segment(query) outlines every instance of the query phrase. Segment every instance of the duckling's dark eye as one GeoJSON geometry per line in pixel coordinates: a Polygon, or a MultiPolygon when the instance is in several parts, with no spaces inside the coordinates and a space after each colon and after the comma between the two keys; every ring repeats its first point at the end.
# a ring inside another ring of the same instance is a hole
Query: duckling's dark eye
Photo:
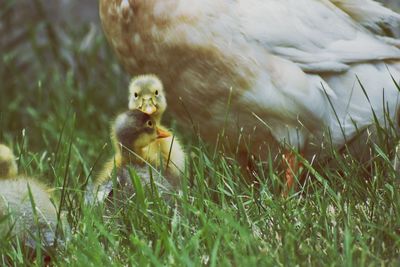
{"type": "Polygon", "coordinates": [[[157,89],[155,92],[156,97],[157,96],[158,96],[159,93],[157,89]]]}
{"type": "Polygon", "coordinates": [[[134,94],[135,99],[136,98],[138,98],[138,93],[136,91],[134,94]]]}
{"type": "Polygon", "coordinates": [[[148,122],[147,120],[147,126],[151,128],[153,127],[153,123],[150,119],[148,122]]]}

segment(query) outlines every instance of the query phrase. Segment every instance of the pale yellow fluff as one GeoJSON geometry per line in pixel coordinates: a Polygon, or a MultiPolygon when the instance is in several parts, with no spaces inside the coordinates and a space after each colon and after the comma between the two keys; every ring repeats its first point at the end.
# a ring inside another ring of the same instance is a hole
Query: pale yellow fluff
{"type": "Polygon", "coordinates": [[[3,178],[7,178],[16,176],[18,172],[18,170],[15,157],[11,149],[5,145],[1,144],[0,145],[0,179],[3,178]]]}
{"type": "Polygon", "coordinates": [[[24,176],[18,174],[17,166],[14,155],[11,149],[4,145],[0,144],[0,234],[0,238],[5,238],[10,233],[15,236],[26,246],[36,248],[36,243],[35,236],[40,233],[42,246],[47,247],[53,245],[56,237],[55,233],[57,222],[57,210],[51,199],[49,188],[35,179],[24,176]]]}
{"type": "Polygon", "coordinates": [[[4,238],[10,232],[22,241],[27,246],[34,248],[36,245],[35,236],[40,233],[42,245],[46,247],[53,245],[55,238],[55,234],[57,223],[57,210],[52,202],[46,186],[36,180],[23,176],[0,180],[0,217],[8,216],[6,220],[0,222],[0,238],[4,238]]]}

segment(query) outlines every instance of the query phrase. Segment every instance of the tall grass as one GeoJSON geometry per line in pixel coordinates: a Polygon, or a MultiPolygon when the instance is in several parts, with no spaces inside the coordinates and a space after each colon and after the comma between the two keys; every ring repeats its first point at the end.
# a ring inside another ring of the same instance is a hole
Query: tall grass
{"type": "MultiPolygon", "coordinates": [[[[55,189],[54,200],[65,214],[72,232],[65,244],[51,252],[56,266],[161,266],[165,265],[180,266],[282,266],[308,265],[315,266],[368,266],[384,265],[395,266],[400,263],[400,201],[398,176],[392,166],[391,160],[398,137],[378,125],[379,139],[363,145],[370,155],[367,160],[361,162],[344,149],[341,153],[333,150],[330,164],[319,166],[314,163],[304,162],[304,179],[297,192],[287,198],[281,197],[280,188],[284,175],[279,168],[260,169],[257,183],[250,183],[243,175],[237,162],[218,152],[209,151],[204,144],[194,138],[188,140],[190,153],[189,167],[182,180],[182,189],[171,197],[169,202],[161,199],[148,188],[144,188],[144,196],[131,198],[122,209],[106,214],[103,206],[89,206],[84,204],[84,189],[88,180],[93,178],[107,158],[112,154],[109,137],[109,122],[116,114],[127,107],[127,77],[119,68],[103,37],[99,34],[92,41],[91,49],[82,51],[79,45],[90,29],[85,27],[77,32],[69,32],[72,44],[64,48],[75,63],[73,67],[57,58],[44,62],[42,52],[51,49],[52,43],[45,44],[41,49],[33,52],[33,60],[40,62],[39,66],[24,73],[19,70],[18,56],[10,52],[1,56],[0,73],[0,141],[11,145],[18,156],[19,171],[36,177],[55,189]]],[[[39,265],[19,243],[1,242],[0,264],[21,265],[39,265]]],[[[270,165],[278,164],[280,156],[270,158],[270,165]]],[[[25,41],[35,43],[35,35],[25,41]]]]}

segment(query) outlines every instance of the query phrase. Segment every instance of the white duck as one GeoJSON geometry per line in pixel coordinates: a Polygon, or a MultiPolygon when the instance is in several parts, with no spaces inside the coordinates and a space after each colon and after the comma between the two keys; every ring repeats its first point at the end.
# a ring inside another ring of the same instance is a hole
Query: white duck
{"type": "Polygon", "coordinates": [[[381,3],[370,0],[329,0],[334,4],[345,12],[364,27],[379,35],[383,35],[384,36],[391,32],[394,33],[393,31],[399,31],[400,25],[400,15],[389,9],[384,7],[381,3]]]}
{"type": "Polygon", "coordinates": [[[123,64],[131,74],[154,73],[161,78],[168,93],[168,102],[176,118],[190,126],[195,125],[204,139],[214,143],[223,127],[232,149],[247,150],[262,158],[268,155],[265,148],[274,149],[279,144],[285,143],[298,148],[306,155],[310,157],[320,149],[319,141],[328,131],[334,147],[340,147],[356,134],[358,130],[373,124],[373,110],[380,121],[384,121],[386,108],[392,118],[396,117],[399,93],[391,77],[400,79],[400,56],[399,41],[384,34],[381,23],[394,27],[400,23],[400,16],[372,0],[202,0],[100,0],[100,15],[106,36],[123,64]],[[358,82],[357,76],[364,86],[365,93],[358,82]]]}

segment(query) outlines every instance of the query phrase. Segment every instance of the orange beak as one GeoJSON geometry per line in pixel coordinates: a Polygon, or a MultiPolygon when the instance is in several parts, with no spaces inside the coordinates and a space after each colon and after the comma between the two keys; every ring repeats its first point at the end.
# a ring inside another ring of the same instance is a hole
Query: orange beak
{"type": "Polygon", "coordinates": [[[168,132],[159,128],[156,129],[157,133],[157,139],[159,139],[169,137],[172,135],[168,132]]]}

